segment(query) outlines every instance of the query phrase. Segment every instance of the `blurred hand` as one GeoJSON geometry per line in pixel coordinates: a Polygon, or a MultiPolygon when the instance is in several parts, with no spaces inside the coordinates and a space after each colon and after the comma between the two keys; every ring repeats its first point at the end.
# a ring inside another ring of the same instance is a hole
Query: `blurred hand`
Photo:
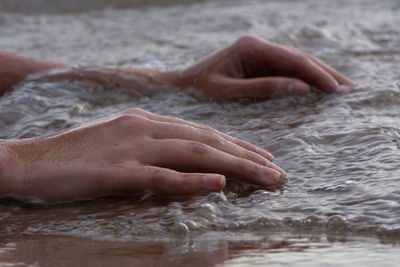
{"type": "MultiPolygon", "coordinates": [[[[193,65],[182,70],[162,71],[153,69],[99,65],[81,65],[72,71],[63,73],[70,79],[92,79],[92,72],[98,70],[103,77],[107,77],[109,81],[113,81],[120,85],[128,87],[136,86],[129,83],[131,79],[125,79],[131,75],[142,78],[153,84],[170,84],[182,88],[193,87],[200,90],[209,96],[216,97],[258,96],[263,97],[279,97],[296,94],[303,94],[309,92],[311,86],[317,87],[321,90],[329,93],[336,92],[342,92],[354,85],[349,79],[316,58],[292,48],[270,43],[252,36],[244,36],[231,45],[206,57],[193,65]],[[116,74],[126,74],[129,76],[121,76],[116,74]]],[[[73,68],[74,65],[60,62],[52,62],[29,58],[8,52],[0,50],[0,95],[10,89],[12,85],[26,78],[28,75],[56,68],[62,68],[66,69],[73,68]]]]}
{"type": "Polygon", "coordinates": [[[228,47],[216,52],[183,70],[168,72],[170,83],[180,87],[193,87],[203,91],[207,96],[218,97],[255,96],[270,97],[280,97],[289,95],[309,93],[310,86],[316,86],[321,90],[329,93],[342,91],[347,86],[355,86],[350,80],[316,58],[292,48],[270,43],[252,36],[244,36],[228,47]]]}
{"type": "Polygon", "coordinates": [[[271,162],[273,158],[271,154],[244,141],[228,136],[209,127],[174,118],[156,115],[140,109],[131,109],[112,116],[100,119],[73,129],[42,137],[0,143],[4,151],[9,151],[7,168],[1,174],[15,179],[7,179],[13,182],[14,191],[10,193],[24,197],[33,197],[50,202],[89,198],[105,195],[124,194],[149,191],[162,194],[189,194],[201,191],[221,191],[225,186],[225,175],[258,185],[270,186],[275,184],[286,175],[283,170],[271,162]]]}

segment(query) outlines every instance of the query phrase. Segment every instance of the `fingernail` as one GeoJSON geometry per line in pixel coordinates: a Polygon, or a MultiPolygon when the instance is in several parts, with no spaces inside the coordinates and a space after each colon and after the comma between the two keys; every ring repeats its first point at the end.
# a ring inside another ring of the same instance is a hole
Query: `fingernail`
{"type": "Polygon", "coordinates": [[[281,168],[275,164],[271,162],[268,162],[266,165],[266,167],[269,167],[274,169],[280,172],[282,177],[281,177],[282,179],[286,177],[287,173],[281,168]]]}
{"type": "Polygon", "coordinates": [[[351,86],[349,87],[354,88],[358,86],[358,84],[350,80],[349,79],[348,86],[351,86]]]}
{"type": "Polygon", "coordinates": [[[272,168],[264,167],[259,166],[259,173],[262,180],[265,185],[268,186],[275,185],[280,179],[282,175],[280,172],[272,168]]]}
{"type": "Polygon", "coordinates": [[[256,148],[256,153],[262,156],[267,159],[272,161],[274,160],[274,156],[272,154],[265,150],[260,148],[256,148]]]}
{"type": "Polygon", "coordinates": [[[339,85],[339,83],[335,80],[331,80],[333,81],[327,81],[324,83],[323,83],[321,88],[318,89],[321,89],[323,91],[330,93],[334,93],[337,92],[339,85]]]}
{"type": "Polygon", "coordinates": [[[288,88],[288,93],[291,94],[303,94],[309,92],[309,86],[306,85],[302,83],[296,82],[290,82],[288,88]]]}
{"type": "Polygon", "coordinates": [[[225,186],[225,177],[221,175],[213,174],[205,174],[202,178],[203,184],[204,184],[206,189],[211,190],[222,190],[225,186]]]}
{"type": "Polygon", "coordinates": [[[338,85],[336,91],[336,93],[341,94],[346,94],[350,92],[352,88],[350,86],[344,85],[338,85]]]}

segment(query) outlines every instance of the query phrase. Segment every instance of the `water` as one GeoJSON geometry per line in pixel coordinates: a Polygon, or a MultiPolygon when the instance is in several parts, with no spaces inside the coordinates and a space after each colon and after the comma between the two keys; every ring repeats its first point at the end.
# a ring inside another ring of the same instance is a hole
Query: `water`
{"type": "Polygon", "coordinates": [[[103,265],[222,266],[274,265],[323,266],[349,265],[356,266],[394,266],[400,261],[400,121],[398,117],[400,109],[400,4],[397,0],[319,1],[170,1],[115,1],[112,6],[106,1],[72,1],[77,8],[54,1],[50,4],[45,1],[3,1],[0,5],[0,47],[31,56],[62,61],[172,68],[186,66],[214,50],[229,44],[243,34],[253,34],[275,42],[295,46],[324,60],[357,82],[359,86],[348,95],[329,95],[314,93],[305,96],[271,100],[259,100],[247,98],[226,101],[211,101],[200,97],[192,91],[178,92],[170,88],[150,88],[147,92],[139,81],[133,86],[118,88],[108,81],[53,81],[45,77],[21,84],[0,100],[0,138],[20,138],[40,135],[62,129],[131,107],[139,107],[157,113],[208,124],[224,132],[246,140],[272,152],[278,164],[288,172],[288,178],[276,187],[263,188],[229,180],[227,188],[221,193],[199,194],[186,197],[166,198],[150,195],[104,198],[91,201],[41,206],[6,200],[0,202],[0,265],[19,266],[34,264],[41,266],[103,265]]]}

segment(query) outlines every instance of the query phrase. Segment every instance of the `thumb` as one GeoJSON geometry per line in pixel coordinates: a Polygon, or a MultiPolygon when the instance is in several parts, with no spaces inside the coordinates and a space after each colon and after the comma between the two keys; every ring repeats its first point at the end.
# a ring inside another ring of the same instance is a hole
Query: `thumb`
{"type": "Polygon", "coordinates": [[[221,90],[214,95],[217,97],[230,97],[247,96],[251,96],[272,97],[270,98],[292,95],[296,95],[308,93],[310,90],[310,86],[304,82],[298,79],[282,77],[255,78],[245,79],[235,79],[226,77],[222,77],[218,80],[217,84],[221,90]]]}

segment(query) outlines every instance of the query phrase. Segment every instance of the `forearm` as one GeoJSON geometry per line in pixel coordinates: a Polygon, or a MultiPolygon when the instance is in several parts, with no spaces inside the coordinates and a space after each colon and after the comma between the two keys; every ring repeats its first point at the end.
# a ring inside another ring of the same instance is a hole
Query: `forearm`
{"type": "Polygon", "coordinates": [[[164,74],[165,72],[157,69],[141,68],[127,66],[119,67],[121,66],[103,65],[82,65],[82,68],[95,69],[99,70],[105,73],[121,75],[135,76],[136,77],[142,79],[151,84],[158,85],[165,84],[164,74]]]}
{"type": "Polygon", "coordinates": [[[4,94],[8,90],[14,85],[19,82],[24,80],[27,76],[53,68],[58,68],[67,66],[66,64],[35,59],[27,57],[22,56],[11,52],[0,50],[0,95],[4,94]]]}
{"type": "Polygon", "coordinates": [[[15,158],[11,150],[9,149],[7,144],[12,141],[0,140],[0,197],[7,195],[13,195],[18,194],[16,185],[19,178],[17,172],[20,171],[19,167],[16,163],[15,158]]]}
{"type": "MultiPolygon", "coordinates": [[[[12,86],[25,79],[30,75],[33,74],[56,68],[73,68],[72,64],[40,60],[23,56],[10,52],[0,50],[0,96],[10,89],[12,86]]],[[[79,71],[69,73],[67,74],[70,79],[80,79],[85,78],[85,74],[84,70],[98,70],[103,72],[103,75],[113,76],[114,74],[119,75],[124,75],[133,76],[142,79],[147,82],[154,85],[163,85],[168,84],[178,86],[176,82],[178,74],[176,71],[164,71],[153,69],[144,68],[126,67],[99,65],[87,65],[83,64],[76,67],[79,71]]],[[[116,83],[119,83],[118,76],[114,76],[117,77],[116,83]]]]}
{"type": "Polygon", "coordinates": [[[3,140],[0,139],[0,197],[6,194],[7,190],[7,182],[6,173],[5,175],[6,169],[7,153],[6,149],[2,146],[3,140]]]}

